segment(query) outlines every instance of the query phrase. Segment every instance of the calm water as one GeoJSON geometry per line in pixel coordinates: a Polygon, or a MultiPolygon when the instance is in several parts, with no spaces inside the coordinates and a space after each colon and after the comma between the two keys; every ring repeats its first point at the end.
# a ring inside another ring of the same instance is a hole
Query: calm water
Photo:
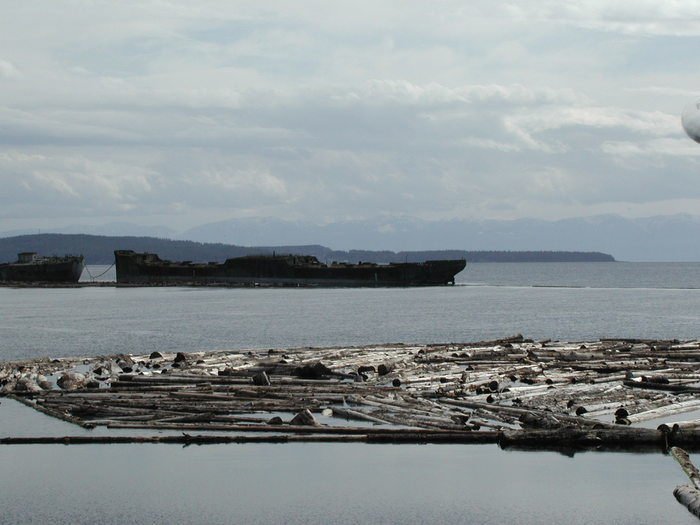
{"type": "Polygon", "coordinates": [[[350,345],[390,342],[459,342],[502,337],[518,333],[537,339],[592,339],[603,337],[694,338],[700,336],[700,264],[663,264],[603,263],[549,264],[473,264],[459,276],[460,286],[404,289],[264,289],[158,288],[0,289],[0,360],[39,356],[95,355],[119,352],[146,353],[156,350],[175,351],[303,346],[350,345]]]}
{"type": "MultiPolygon", "coordinates": [[[[672,496],[673,487],[686,481],[679,467],[666,455],[584,453],[571,458],[552,453],[501,452],[496,446],[394,446],[297,444],[188,447],[157,445],[0,447],[0,523],[334,523],[615,523],[698,523],[672,496]]],[[[458,277],[459,287],[414,289],[199,289],[171,288],[0,289],[0,359],[70,355],[260,347],[312,346],[396,342],[470,341],[521,333],[532,338],[589,339],[607,336],[693,338],[700,336],[700,264],[605,263],[551,264],[474,264],[458,277]]],[[[0,400],[0,435],[63,435],[87,432],[43,416],[9,400],[0,400]]],[[[106,268],[91,268],[93,276],[106,268]]]]}
{"type": "MultiPolygon", "coordinates": [[[[31,523],[62,525],[103,523],[110,525],[153,523],[229,524],[234,523],[268,524],[273,523],[335,525],[376,523],[533,524],[604,524],[627,525],[673,523],[692,525],[698,521],[673,499],[672,488],[687,481],[672,457],[659,454],[583,453],[571,457],[549,452],[505,452],[495,446],[315,444],[263,445],[248,444],[179,447],[174,445],[38,446],[0,447],[0,524],[31,523]]],[[[13,435],[59,435],[88,433],[67,423],[42,416],[9,399],[0,402],[0,421],[13,421],[13,435]]]]}

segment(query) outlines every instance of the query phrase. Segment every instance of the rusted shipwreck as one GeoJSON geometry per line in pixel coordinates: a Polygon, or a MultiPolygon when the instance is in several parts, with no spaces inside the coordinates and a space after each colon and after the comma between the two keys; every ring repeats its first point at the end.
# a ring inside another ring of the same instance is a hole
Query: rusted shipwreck
{"type": "Polygon", "coordinates": [[[355,264],[343,263],[323,264],[314,256],[289,254],[253,255],[227,259],[224,263],[195,263],[188,261],[176,262],[161,260],[156,254],[135,252],[130,250],[116,250],[115,255],[116,276],[118,284],[152,285],[165,284],[264,286],[313,286],[317,287],[420,286],[433,286],[454,284],[456,275],[466,267],[466,260],[434,260],[417,263],[392,263],[388,264],[362,263],[355,264]]]}
{"type": "Polygon", "coordinates": [[[84,269],[84,259],[83,255],[48,256],[41,256],[34,252],[24,252],[19,254],[16,262],[0,263],[0,282],[33,283],[77,283],[84,269]]]}

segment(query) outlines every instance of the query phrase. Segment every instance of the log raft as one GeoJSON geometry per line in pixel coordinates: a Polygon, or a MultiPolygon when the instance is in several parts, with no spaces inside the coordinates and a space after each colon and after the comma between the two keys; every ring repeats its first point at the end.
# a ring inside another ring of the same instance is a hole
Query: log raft
{"type": "Polygon", "coordinates": [[[675,445],[694,450],[700,448],[700,419],[691,418],[700,408],[700,345],[699,341],[612,339],[580,342],[534,341],[517,336],[493,341],[422,345],[398,344],[356,347],[308,348],[129,355],[0,362],[0,396],[10,396],[43,413],[88,428],[97,427],[177,431],[181,434],[150,436],[83,436],[20,438],[0,435],[0,444],[117,442],[154,443],[290,442],[307,441],[385,443],[497,443],[502,447],[529,448],[665,449],[675,445]],[[214,431],[225,434],[194,436],[189,432],[214,431]]]}

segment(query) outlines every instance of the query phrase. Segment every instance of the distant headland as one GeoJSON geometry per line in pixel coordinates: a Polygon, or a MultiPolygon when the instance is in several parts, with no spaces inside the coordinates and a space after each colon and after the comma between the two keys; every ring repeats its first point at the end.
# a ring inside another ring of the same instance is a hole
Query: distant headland
{"type": "Polygon", "coordinates": [[[129,249],[139,252],[154,252],[164,259],[179,260],[222,262],[228,258],[254,254],[283,253],[313,255],[323,262],[340,261],[354,263],[361,261],[378,263],[401,262],[419,262],[427,260],[465,258],[469,263],[486,262],[615,262],[614,256],[599,252],[557,251],[472,251],[451,249],[447,250],[407,251],[336,250],[320,245],[274,246],[241,246],[229,244],[199,242],[151,237],[103,236],[80,234],[35,234],[0,238],[0,262],[15,260],[19,252],[37,252],[45,255],[60,254],[83,254],[87,264],[113,264],[115,250],[129,249]]]}

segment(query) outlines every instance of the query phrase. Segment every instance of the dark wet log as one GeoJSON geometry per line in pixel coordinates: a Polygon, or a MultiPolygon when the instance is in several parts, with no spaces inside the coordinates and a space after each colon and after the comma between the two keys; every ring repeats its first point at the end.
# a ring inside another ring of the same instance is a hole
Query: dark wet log
{"type": "Polygon", "coordinates": [[[672,384],[668,384],[646,381],[623,380],[623,384],[628,387],[632,388],[656,390],[680,393],[700,393],[700,387],[692,387],[684,385],[672,384]]]}
{"type": "MultiPolygon", "coordinates": [[[[480,432],[441,432],[421,430],[410,430],[384,429],[380,432],[368,428],[361,432],[332,432],[289,435],[272,434],[268,435],[191,435],[184,433],[179,435],[129,436],[85,436],[0,438],[0,445],[37,444],[99,444],[122,443],[167,443],[186,444],[318,442],[351,442],[408,444],[431,443],[477,444],[497,443],[504,449],[512,448],[531,450],[573,450],[590,448],[635,451],[658,450],[661,444],[656,431],[638,433],[634,436],[629,432],[564,430],[552,431],[480,432]]],[[[683,503],[695,501],[696,489],[679,487],[673,494],[683,503]]],[[[282,432],[286,427],[275,425],[273,431],[282,432]]]]}
{"type": "MultiPolygon", "coordinates": [[[[155,422],[151,423],[135,422],[137,423],[120,423],[108,426],[109,428],[130,429],[186,430],[193,431],[220,431],[243,432],[277,432],[307,434],[345,434],[349,435],[368,434],[376,434],[397,433],[397,428],[357,427],[333,426],[298,426],[286,425],[282,426],[262,424],[258,425],[222,424],[172,424],[155,422]]],[[[425,429],[420,431],[425,434],[442,434],[450,431],[438,429],[425,429]]]]}
{"type": "Polygon", "coordinates": [[[313,426],[318,425],[312,413],[308,409],[304,409],[296,414],[290,422],[290,426],[313,426]]]}
{"type": "Polygon", "coordinates": [[[303,365],[305,366],[295,368],[296,374],[303,379],[314,380],[327,379],[334,374],[333,371],[320,361],[319,361],[311,365],[303,365]]]}
{"type": "Polygon", "coordinates": [[[392,362],[387,362],[379,365],[377,369],[377,372],[379,376],[389,375],[388,374],[395,370],[396,365],[392,362]]]}
{"type": "Polygon", "coordinates": [[[113,444],[136,443],[164,443],[187,444],[209,444],[232,443],[284,443],[288,441],[288,436],[241,436],[213,435],[175,435],[171,436],[77,436],[0,438],[0,445],[47,444],[78,445],[83,444],[113,444]]]}
{"type": "Polygon", "coordinates": [[[366,436],[366,442],[376,444],[384,443],[401,444],[426,444],[431,443],[438,444],[442,443],[447,444],[493,444],[498,442],[499,436],[499,432],[488,431],[482,432],[448,432],[437,434],[422,431],[415,431],[395,432],[384,434],[374,434],[366,436]]]}
{"type": "Polygon", "coordinates": [[[473,444],[496,443],[498,436],[496,432],[464,433],[450,433],[434,434],[429,432],[401,431],[380,435],[307,435],[303,436],[283,435],[254,436],[240,435],[191,435],[187,434],[179,435],[135,436],[77,436],[0,438],[0,445],[52,444],[69,445],[94,444],[118,444],[133,443],[174,444],[193,445],[237,443],[278,443],[301,442],[326,442],[331,443],[362,442],[374,444],[423,444],[434,443],[473,444]]]}
{"type": "Polygon", "coordinates": [[[157,385],[190,384],[198,384],[205,383],[231,385],[244,384],[251,384],[251,378],[203,375],[183,375],[161,374],[150,376],[146,376],[126,374],[120,374],[118,380],[111,383],[112,386],[128,383],[129,384],[124,386],[157,385]]]}
{"type": "Polygon", "coordinates": [[[257,386],[270,386],[271,383],[269,378],[266,372],[263,371],[253,376],[252,379],[253,384],[257,386]]]}
{"type": "Polygon", "coordinates": [[[499,444],[504,448],[523,448],[532,449],[567,446],[578,448],[601,448],[631,450],[639,447],[644,448],[655,447],[662,450],[667,446],[666,435],[656,430],[650,429],[631,429],[627,427],[619,427],[613,430],[609,429],[596,430],[568,428],[552,430],[506,431],[502,432],[499,444]]]}

